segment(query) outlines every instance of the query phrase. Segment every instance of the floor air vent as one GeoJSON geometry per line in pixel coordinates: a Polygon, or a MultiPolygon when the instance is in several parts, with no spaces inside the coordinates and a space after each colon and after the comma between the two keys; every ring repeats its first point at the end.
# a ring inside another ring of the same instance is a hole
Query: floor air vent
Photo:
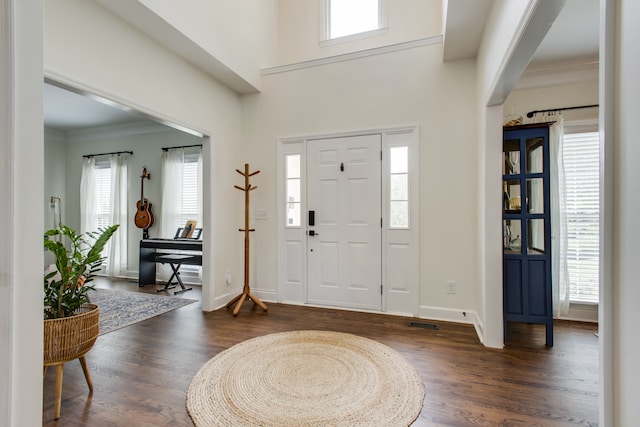
{"type": "Polygon", "coordinates": [[[435,330],[439,329],[437,325],[435,324],[419,322],[411,321],[406,323],[408,324],[407,325],[411,327],[415,327],[427,329],[435,329],[435,330]]]}

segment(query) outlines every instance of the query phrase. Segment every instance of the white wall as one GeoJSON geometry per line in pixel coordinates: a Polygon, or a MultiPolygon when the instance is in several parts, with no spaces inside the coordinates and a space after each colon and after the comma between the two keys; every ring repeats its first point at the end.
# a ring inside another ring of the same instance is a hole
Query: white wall
{"type": "Polygon", "coordinates": [[[474,211],[476,202],[475,186],[477,167],[475,104],[475,61],[446,64],[441,63],[441,45],[437,44],[294,71],[268,75],[263,77],[263,93],[244,97],[245,149],[253,169],[260,169],[262,173],[254,178],[259,189],[252,194],[252,207],[268,211],[268,220],[256,224],[258,228],[252,237],[255,245],[255,284],[258,289],[276,291],[276,241],[277,139],[281,138],[406,125],[418,125],[420,129],[420,187],[421,215],[420,301],[423,316],[463,319],[462,311],[475,311],[477,303],[476,238],[474,211]],[[455,280],[459,287],[456,295],[446,294],[446,280],[455,280]]]}
{"type": "Polygon", "coordinates": [[[640,229],[637,224],[640,201],[638,196],[640,147],[637,136],[637,114],[640,109],[640,83],[638,79],[640,72],[640,58],[638,54],[638,41],[640,37],[640,29],[637,24],[640,14],[640,3],[633,0],[617,0],[617,35],[616,40],[614,105],[615,125],[613,137],[606,140],[613,143],[613,234],[612,238],[613,246],[613,282],[602,286],[612,286],[613,304],[613,362],[614,371],[613,386],[615,426],[633,426],[640,417],[640,406],[636,400],[640,392],[640,366],[637,361],[640,350],[640,334],[638,334],[637,305],[640,300],[640,288],[638,284],[638,256],[640,252],[640,229]]]}
{"type": "MultiPolygon", "coordinates": [[[[173,236],[160,236],[159,231],[159,220],[162,216],[161,165],[162,147],[168,147],[201,144],[203,139],[169,128],[148,133],[113,136],[92,137],[89,131],[83,131],[83,137],[73,137],[63,145],[66,167],[66,197],[63,202],[66,209],[66,224],[80,231],[80,186],[83,155],[122,151],[134,151],[128,161],[128,203],[130,214],[130,221],[120,227],[127,227],[128,243],[128,269],[127,276],[133,279],[137,279],[139,259],[139,242],[142,237],[142,230],[136,227],[133,220],[137,202],[141,196],[141,174],[144,166],[152,176],[144,182],[145,197],[152,203],[151,210],[157,220],[149,230],[150,237],[172,238],[173,236]]],[[[51,169],[45,165],[45,172],[51,169]]],[[[45,151],[49,144],[45,143],[45,151]]]]}
{"type": "Polygon", "coordinates": [[[280,64],[289,64],[356,51],[410,41],[433,36],[440,35],[442,31],[442,0],[387,0],[388,29],[384,34],[347,43],[340,43],[320,47],[319,38],[321,34],[321,10],[324,0],[280,0],[279,32],[279,52],[280,64]]]}
{"type": "Polygon", "coordinates": [[[4,0],[0,3],[0,70],[0,93],[3,99],[0,117],[0,223],[4,240],[0,250],[0,333],[0,425],[13,427],[41,425],[42,419],[42,356],[43,352],[42,281],[43,246],[42,241],[43,217],[41,207],[37,206],[43,199],[43,151],[42,104],[42,17],[41,2],[25,0],[16,1],[4,0]]]}
{"type": "MultiPolygon", "coordinates": [[[[526,113],[530,111],[562,107],[566,107],[598,104],[598,84],[597,80],[589,81],[572,84],[541,87],[523,90],[514,90],[507,98],[504,103],[504,111],[505,115],[509,113],[512,107],[515,109],[515,114],[522,116],[526,123],[533,123],[535,118],[527,118],[526,113]]],[[[592,120],[598,120],[598,108],[593,108],[589,109],[569,110],[562,113],[565,122],[592,120]]]]}
{"type": "Polygon", "coordinates": [[[236,0],[232,1],[216,0],[203,1],[195,0],[185,0],[178,2],[170,0],[138,0],[143,4],[214,57],[258,88],[260,77],[259,69],[263,67],[276,65],[277,55],[277,27],[278,0],[236,0]]]}
{"type": "Polygon", "coordinates": [[[80,0],[57,0],[54,8],[52,2],[46,2],[44,16],[45,42],[44,59],[45,75],[51,79],[100,95],[136,109],[148,115],[182,125],[210,136],[211,144],[205,138],[203,150],[204,162],[205,222],[212,225],[204,231],[203,287],[203,308],[212,309],[216,293],[225,293],[224,270],[231,269],[236,277],[242,272],[242,248],[235,232],[235,218],[241,214],[241,207],[227,206],[220,208],[221,202],[233,198],[234,170],[241,158],[241,109],[239,96],[227,88],[92,1],[80,0]]]}
{"type": "Polygon", "coordinates": [[[47,161],[44,166],[44,197],[43,201],[44,211],[44,222],[45,230],[52,228],[58,223],[54,221],[53,215],[54,213],[51,207],[51,197],[58,197],[61,201],[61,211],[63,223],[65,223],[66,215],[66,207],[64,204],[66,200],[65,174],[66,168],[66,146],[64,136],[61,132],[52,129],[44,128],[44,157],[47,161]]]}
{"type": "MultiPolygon", "coordinates": [[[[44,194],[43,201],[44,225],[43,231],[51,229],[57,225],[58,213],[59,208],[63,224],[66,224],[66,187],[65,180],[67,167],[66,166],[66,146],[64,136],[61,132],[52,129],[44,128],[44,158],[48,160],[44,163],[44,194]],[[57,204],[55,209],[51,207],[51,197],[58,197],[60,200],[57,204]]],[[[46,266],[56,262],[53,254],[49,251],[44,251],[44,265],[46,266]]]]}
{"type": "MultiPolygon", "coordinates": [[[[474,208],[477,212],[477,243],[479,278],[476,291],[481,296],[481,304],[479,314],[483,326],[482,337],[483,343],[488,346],[501,348],[503,344],[502,259],[501,237],[502,233],[501,214],[501,177],[500,155],[502,143],[502,108],[491,104],[494,93],[501,84],[504,71],[508,64],[512,51],[517,45],[518,33],[522,31],[522,19],[532,1],[522,2],[512,2],[505,0],[495,0],[489,16],[477,58],[477,106],[476,113],[479,119],[477,132],[478,138],[478,168],[480,172],[477,182],[478,205],[474,208]]],[[[505,98],[510,89],[503,93],[505,98]]]]}
{"type": "MultiPolygon", "coordinates": [[[[519,1],[501,0],[494,0],[493,6],[486,25],[478,57],[479,72],[479,88],[481,95],[480,101],[486,104],[500,85],[503,71],[507,65],[513,50],[517,45],[517,40],[513,37],[522,30],[529,11],[536,0],[519,1]]],[[[505,92],[506,97],[511,90],[505,92]]]]}

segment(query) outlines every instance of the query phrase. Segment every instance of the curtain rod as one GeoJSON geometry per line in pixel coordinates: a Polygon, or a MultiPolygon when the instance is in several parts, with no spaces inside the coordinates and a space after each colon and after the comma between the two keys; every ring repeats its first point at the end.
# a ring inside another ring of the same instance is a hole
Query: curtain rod
{"type": "Polygon", "coordinates": [[[91,158],[97,156],[107,155],[120,154],[133,154],[133,151],[118,151],[120,152],[115,152],[103,153],[95,154],[83,155],[83,158],[91,158]]]}
{"type": "Polygon", "coordinates": [[[552,112],[562,112],[560,111],[579,109],[594,108],[599,107],[598,103],[593,105],[588,105],[580,106],[568,107],[551,109],[541,110],[536,110],[528,112],[527,115],[528,118],[532,118],[535,114],[539,113],[552,112]]]}
{"type": "Polygon", "coordinates": [[[167,151],[171,149],[183,148],[198,147],[202,147],[202,144],[197,144],[193,145],[181,146],[168,147],[164,147],[163,146],[162,151],[167,151]]]}

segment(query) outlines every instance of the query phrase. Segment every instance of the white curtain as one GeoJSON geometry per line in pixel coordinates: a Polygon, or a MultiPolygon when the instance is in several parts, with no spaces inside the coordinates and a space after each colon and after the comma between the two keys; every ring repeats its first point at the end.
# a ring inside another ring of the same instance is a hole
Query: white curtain
{"type": "Polygon", "coordinates": [[[110,219],[110,225],[119,224],[120,226],[109,242],[107,247],[107,251],[106,271],[109,277],[113,277],[126,275],[128,255],[127,251],[128,237],[127,229],[128,223],[128,184],[128,172],[127,161],[129,156],[125,154],[113,155],[110,157],[112,201],[110,219]]]}
{"type": "Polygon", "coordinates": [[[83,159],[80,189],[80,211],[81,219],[80,232],[84,233],[88,231],[94,231],[98,228],[97,221],[97,197],[95,171],[95,159],[92,157],[83,159]]]}
{"type": "Polygon", "coordinates": [[[560,115],[555,124],[550,127],[550,150],[551,164],[550,168],[551,182],[551,210],[552,240],[551,244],[553,300],[554,314],[556,318],[568,314],[570,298],[569,277],[567,262],[567,249],[568,245],[566,207],[566,189],[563,159],[563,142],[564,129],[563,120],[560,115]]]}
{"type": "Polygon", "coordinates": [[[174,238],[177,228],[181,226],[182,209],[183,167],[184,157],[184,150],[180,149],[173,149],[162,152],[162,197],[160,221],[160,238],[174,238]]]}
{"type": "MultiPolygon", "coordinates": [[[[181,224],[182,214],[182,200],[184,157],[184,149],[172,149],[162,152],[162,176],[161,180],[162,192],[160,219],[160,238],[173,238],[178,228],[181,224]]],[[[168,280],[171,272],[168,265],[157,265],[159,275],[164,280],[168,280]]]]}

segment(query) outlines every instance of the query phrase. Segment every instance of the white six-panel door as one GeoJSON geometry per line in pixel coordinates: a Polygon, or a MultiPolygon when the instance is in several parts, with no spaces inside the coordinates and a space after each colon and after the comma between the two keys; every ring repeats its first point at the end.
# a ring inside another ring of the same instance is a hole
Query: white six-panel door
{"type": "Polygon", "coordinates": [[[382,262],[381,203],[381,134],[367,135],[311,140],[307,144],[307,210],[314,212],[314,225],[308,224],[307,247],[307,303],[377,310],[381,309],[382,262]]]}

